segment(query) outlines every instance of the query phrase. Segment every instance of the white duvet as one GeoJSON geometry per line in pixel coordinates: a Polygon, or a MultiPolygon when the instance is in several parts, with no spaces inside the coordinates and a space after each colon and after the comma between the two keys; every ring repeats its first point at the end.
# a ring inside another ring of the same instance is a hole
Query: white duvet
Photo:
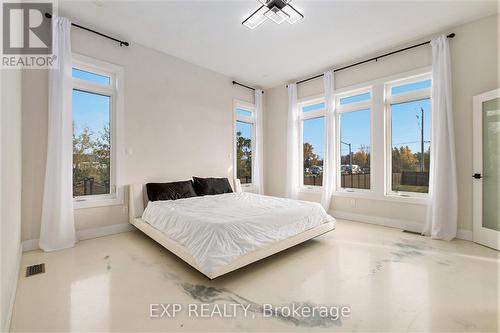
{"type": "Polygon", "coordinates": [[[334,222],[333,218],[327,214],[321,205],[317,203],[293,200],[240,192],[217,195],[212,195],[175,200],[149,202],[143,214],[142,219],[188,249],[204,271],[210,274],[243,255],[277,241],[283,240],[324,223],[334,222]]]}

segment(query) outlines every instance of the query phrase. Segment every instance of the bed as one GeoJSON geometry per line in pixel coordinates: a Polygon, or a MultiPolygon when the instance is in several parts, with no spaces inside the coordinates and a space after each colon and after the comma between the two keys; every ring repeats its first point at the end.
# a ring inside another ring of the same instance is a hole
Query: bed
{"type": "Polygon", "coordinates": [[[335,220],[317,203],[286,199],[240,192],[211,195],[168,201],[148,201],[144,184],[129,185],[129,222],[158,243],[209,278],[213,279],[264,258],[333,230],[335,226],[335,220]]]}

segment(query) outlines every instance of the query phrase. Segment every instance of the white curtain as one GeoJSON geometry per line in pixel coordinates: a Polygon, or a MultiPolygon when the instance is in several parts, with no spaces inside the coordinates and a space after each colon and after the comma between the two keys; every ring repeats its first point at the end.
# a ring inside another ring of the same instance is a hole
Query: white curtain
{"type": "Polygon", "coordinates": [[[263,194],[263,142],[263,109],[262,105],[263,95],[263,91],[256,88],[255,93],[255,123],[256,129],[255,133],[253,158],[254,160],[254,164],[252,170],[252,182],[255,193],[259,194],[263,194]]]}
{"type": "Polygon", "coordinates": [[[423,233],[435,239],[451,240],[457,236],[457,188],[454,127],[452,101],[451,60],[448,39],[443,35],[431,41],[432,51],[432,72],[433,76],[432,93],[431,130],[429,197],[429,202],[427,216],[427,222],[423,233]]]}
{"type": "Polygon", "coordinates": [[[288,85],[288,116],[287,139],[287,160],[286,193],[288,198],[296,199],[298,195],[299,180],[300,172],[299,150],[298,125],[297,87],[297,85],[293,83],[288,85]]]}
{"type": "Polygon", "coordinates": [[[324,73],[324,84],[326,111],[325,119],[324,136],[323,182],[322,186],[321,203],[325,210],[328,212],[330,205],[334,189],[335,173],[335,150],[334,146],[335,140],[334,133],[335,135],[335,121],[333,93],[334,89],[334,74],[332,70],[330,70],[324,73]]]}
{"type": "Polygon", "coordinates": [[[72,76],[72,60],[70,36],[71,23],[67,18],[53,17],[52,24],[53,53],[57,56],[57,63],[55,67],[49,70],[49,91],[48,136],[47,155],[39,247],[45,251],[57,250],[74,246],[76,240],[73,210],[72,181],[72,76]]]}

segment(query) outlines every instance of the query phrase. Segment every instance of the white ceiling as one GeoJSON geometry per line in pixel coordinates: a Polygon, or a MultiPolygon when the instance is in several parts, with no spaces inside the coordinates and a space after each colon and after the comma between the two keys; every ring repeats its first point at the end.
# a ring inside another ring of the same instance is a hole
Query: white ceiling
{"type": "Polygon", "coordinates": [[[305,19],[293,25],[286,23],[278,25],[270,21],[251,31],[240,23],[259,6],[258,0],[239,1],[103,1],[60,1],[60,13],[69,17],[76,22],[158,50],[250,84],[267,88],[318,73],[331,66],[357,60],[375,52],[397,46],[497,12],[497,1],[371,1],[367,2],[353,1],[319,1],[293,0],[292,4],[305,15],[305,19]]]}

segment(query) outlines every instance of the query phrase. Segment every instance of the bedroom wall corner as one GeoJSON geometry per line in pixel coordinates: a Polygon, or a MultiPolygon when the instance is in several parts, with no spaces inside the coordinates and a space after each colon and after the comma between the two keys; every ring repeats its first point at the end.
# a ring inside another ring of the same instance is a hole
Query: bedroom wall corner
{"type": "Polygon", "coordinates": [[[281,197],[285,196],[286,190],[286,153],[287,149],[286,145],[287,131],[287,91],[284,85],[265,90],[264,111],[264,173],[265,177],[264,190],[265,194],[268,195],[281,197]]]}
{"type": "MultiPolygon", "coordinates": [[[[499,31],[499,15],[496,14],[436,33],[456,32],[456,36],[450,43],[452,58],[453,96],[458,183],[459,205],[459,232],[469,239],[472,228],[472,96],[498,88],[500,75],[498,64],[500,38],[499,31]]],[[[265,171],[269,178],[266,184],[266,193],[284,197],[286,185],[286,143],[287,91],[283,85],[268,90],[266,124],[265,129],[267,137],[265,171]]],[[[400,221],[399,225],[410,224],[423,227],[427,206],[407,203],[334,196],[331,210],[339,216],[352,219],[371,218],[373,222],[390,219],[386,212],[390,211],[394,217],[393,221],[400,221]]],[[[343,88],[396,74],[402,73],[431,65],[431,47],[421,47],[373,62],[336,74],[336,88],[343,88]]],[[[323,90],[322,80],[314,80],[299,86],[299,98],[321,94],[323,90]]],[[[311,193],[302,193],[301,199],[319,201],[319,195],[311,193]]],[[[377,52],[352,61],[365,59],[381,53],[377,52]]],[[[433,36],[428,36],[421,41],[427,40],[433,36]]]]}
{"type": "MultiPolygon", "coordinates": [[[[153,181],[168,181],[189,179],[193,176],[206,176],[233,177],[233,119],[232,114],[233,100],[238,99],[253,103],[253,91],[233,86],[231,78],[141,45],[132,41],[130,47],[120,47],[110,41],[77,29],[72,29],[72,46],[73,52],[123,67],[125,74],[125,91],[123,141],[123,161],[122,165],[123,185],[153,181]]],[[[46,70],[27,70],[23,84],[22,133],[23,138],[22,229],[22,239],[30,249],[39,236],[47,140],[48,75],[46,70]]],[[[117,230],[126,230],[128,223],[128,209],[126,201],[121,205],[79,209],[74,210],[77,235],[85,237],[117,230]]]]}
{"type": "Polygon", "coordinates": [[[1,249],[0,266],[1,277],[0,286],[0,330],[7,331],[9,327],[17,286],[21,256],[21,162],[21,110],[22,70],[7,69],[9,70],[0,70],[1,112],[0,130],[1,156],[1,175],[0,182],[1,186],[0,203],[0,245],[1,249]]]}

